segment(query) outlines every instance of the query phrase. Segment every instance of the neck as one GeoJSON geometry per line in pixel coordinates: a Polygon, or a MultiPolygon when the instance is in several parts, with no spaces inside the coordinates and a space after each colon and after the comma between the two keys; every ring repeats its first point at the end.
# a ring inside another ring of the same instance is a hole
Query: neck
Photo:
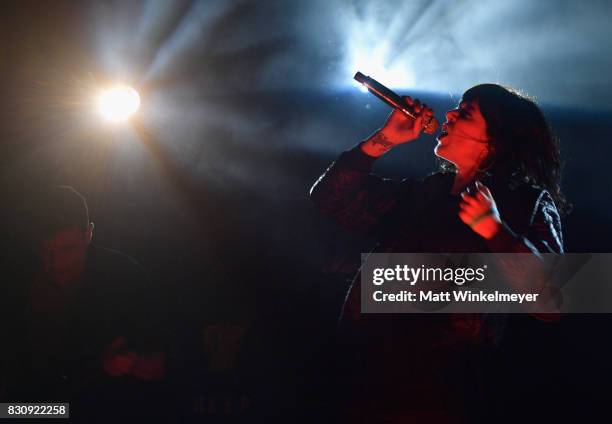
{"type": "Polygon", "coordinates": [[[465,169],[467,168],[458,168],[458,172],[455,176],[452,188],[451,189],[451,194],[455,195],[459,195],[474,179],[476,175],[476,167],[465,169]]]}

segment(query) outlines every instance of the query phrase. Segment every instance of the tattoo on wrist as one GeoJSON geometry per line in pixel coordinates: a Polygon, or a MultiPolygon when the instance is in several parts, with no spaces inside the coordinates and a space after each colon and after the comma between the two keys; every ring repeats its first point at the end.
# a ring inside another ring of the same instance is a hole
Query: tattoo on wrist
{"type": "Polygon", "coordinates": [[[377,148],[380,152],[385,152],[391,149],[394,145],[392,142],[390,142],[384,134],[380,132],[377,132],[370,140],[372,146],[377,148]]]}

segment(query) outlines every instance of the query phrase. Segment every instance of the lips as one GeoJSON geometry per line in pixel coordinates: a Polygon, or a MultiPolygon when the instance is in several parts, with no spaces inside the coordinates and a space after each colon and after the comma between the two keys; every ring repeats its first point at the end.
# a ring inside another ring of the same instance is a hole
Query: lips
{"type": "Polygon", "coordinates": [[[447,123],[444,123],[441,128],[441,132],[439,136],[444,136],[448,135],[448,128],[447,123]]]}

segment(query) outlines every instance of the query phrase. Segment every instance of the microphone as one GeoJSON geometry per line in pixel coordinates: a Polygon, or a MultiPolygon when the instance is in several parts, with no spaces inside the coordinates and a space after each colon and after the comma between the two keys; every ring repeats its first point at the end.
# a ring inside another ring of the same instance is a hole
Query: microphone
{"type": "MultiPolygon", "coordinates": [[[[359,72],[354,75],[354,79],[365,86],[369,92],[373,94],[381,100],[395,109],[399,110],[407,116],[415,120],[418,114],[413,107],[409,105],[396,93],[374,79],[359,72]]],[[[424,120],[423,129],[425,133],[432,134],[439,128],[439,122],[432,115],[429,120],[430,121],[424,120]]]]}

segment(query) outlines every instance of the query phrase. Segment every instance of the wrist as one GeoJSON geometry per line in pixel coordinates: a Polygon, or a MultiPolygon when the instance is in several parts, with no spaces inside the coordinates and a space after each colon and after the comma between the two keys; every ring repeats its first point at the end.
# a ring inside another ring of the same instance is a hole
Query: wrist
{"type": "Polygon", "coordinates": [[[483,229],[482,236],[489,244],[499,239],[506,239],[509,234],[506,230],[508,228],[501,221],[498,217],[494,216],[493,215],[493,219],[491,219],[487,226],[483,229]]]}
{"type": "Polygon", "coordinates": [[[373,157],[380,157],[394,147],[395,144],[391,142],[381,130],[378,130],[370,137],[364,142],[360,146],[361,150],[366,154],[373,157]]]}
{"type": "Polygon", "coordinates": [[[502,229],[502,224],[495,220],[493,220],[486,232],[482,235],[486,240],[490,240],[497,236],[500,232],[502,229]]]}

